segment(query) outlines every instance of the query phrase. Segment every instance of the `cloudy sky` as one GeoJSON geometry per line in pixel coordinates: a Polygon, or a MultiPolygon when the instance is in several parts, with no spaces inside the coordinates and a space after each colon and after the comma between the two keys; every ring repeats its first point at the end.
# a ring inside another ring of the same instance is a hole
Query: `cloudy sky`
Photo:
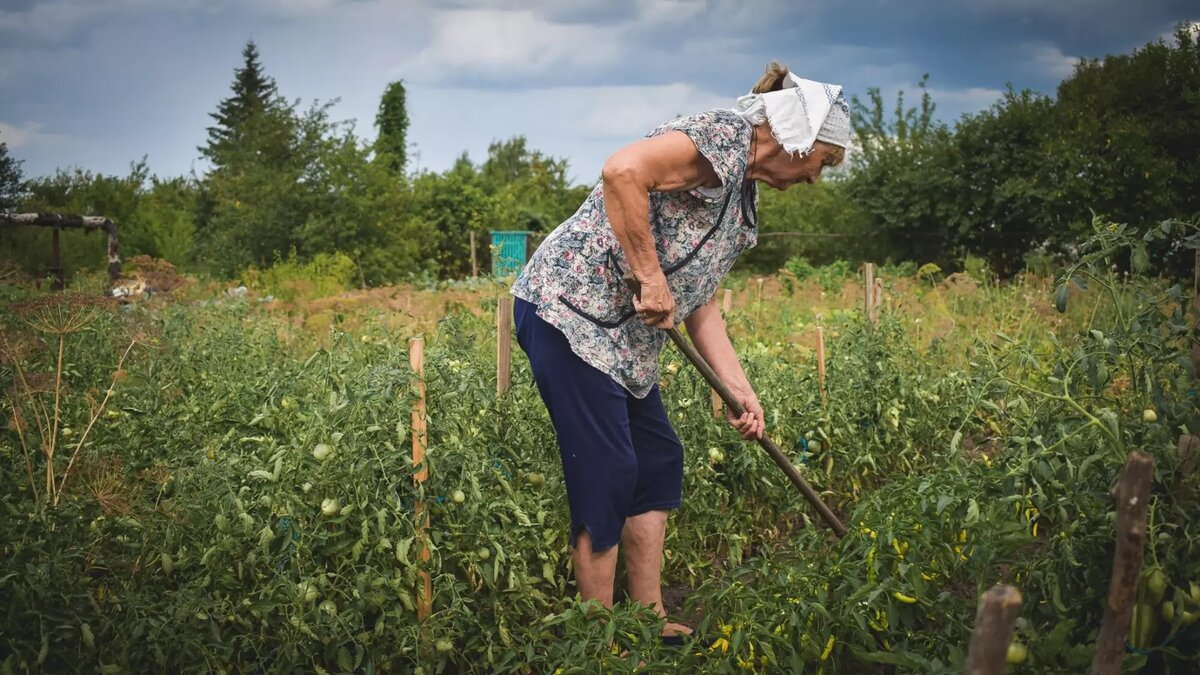
{"type": "Polygon", "coordinates": [[[590,183],[607,154],[677,114],[728,106],[756,80],[767,60],[778,59],[806,78],[838,83],[860,96],[876,85],[892,100],[897,90],[909,90],[927,72],[940,117],[948,121],[991,105],[1007,85],[1050,93],[1079,58],[1124,52],[1170,33],[1177,22],[1200,19],[1195,0],[130,0],[0,0],[0,136],[31,178],[69,167],[121,174],[145,154],[153,173],[165,177],[206,170],[195,148],[205,141],[210,112],[226,97],[246,40],[257,42],[264,67],[288,99],[338,100],[333,117],[357,120],[357,134],[370,139],[379,98],[388,82],[403,79],[408,90],[410,132],[419,168],[440,171],[464,150],[480,162],[490,141],[523,134],[534,148],[569,160],[573,179],[590,183]]]}

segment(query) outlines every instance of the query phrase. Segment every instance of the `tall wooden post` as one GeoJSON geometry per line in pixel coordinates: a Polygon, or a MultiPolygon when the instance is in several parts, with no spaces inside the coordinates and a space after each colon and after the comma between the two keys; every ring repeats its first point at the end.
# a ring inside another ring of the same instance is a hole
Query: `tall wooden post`
{"type": "Polygon", "coordinates": [[[1109,591],[1092,665],[1092,675],[1117,675],[1121,670],[1126,641],[1136,600],[1147,534],[1147,514],[1154,460],[1147,454],[1135,452],[1130,454],[1114,492],[1117,512],[1116,521],[1116,547],[1109,591]]]}
{"type": "Polygon", "coordinates": [[[496,366],[497,370],[496,391],[497,399],[511,389],[511,346],[512,296],[505,294],[498,299],[496,320],[497,330],[497,349],[496,366]]]}
{"type": "MultiPolygon", "coordinates": [[[[423,373],[424,353],[424,340],[420,337],[410,339],[410,365],[416,377],[416,386],[418,397],[412,412],[412,456],[414,467],[420,467],[414,475],[414,482],[419,485],[428,479],[429,470],[425,463],[425,453],[427,445],[426,404],[426,393],[423,373]]],[[[418,500],[414,508],[419,531],[418,542],[418,556],[422,563],[428,563],[431,558],[427,540],[429,525],[429,517],[424,500],[418,500]]],[[[428,569],[422,569],[419,574],[421,586],[417,593],[417,611],[419,619],[424,619],[430,614],[432,590],[431,577],[428,569]]]]}
{"type": "Polygon", "coordinates": [[[1005,670],[1007,650],[1012,638],[1013,628],[1020,611],[1023,602],[1021,594],[1016,588],[1005,585],[996,585],[985,593],[980,603],[964,669],[964,675],[1003,675],[1005,670]]]}

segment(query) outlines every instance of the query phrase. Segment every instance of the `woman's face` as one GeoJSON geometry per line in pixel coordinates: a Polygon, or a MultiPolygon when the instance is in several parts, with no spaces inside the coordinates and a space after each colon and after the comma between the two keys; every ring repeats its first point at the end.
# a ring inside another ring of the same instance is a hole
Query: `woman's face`
{"type": "Polygon", "coordinates": [[[811,153],[803,156],[788,154],[768,132],[765,144],[774,145],[764,153],[760,144],[757,160],[750,173],[751,177],[764,182],[778,190],[784,190],[798,183],[814,184],[818,181],[824,168],[835,163],[841,153],[840,148],[817,140],[811,153]]]}

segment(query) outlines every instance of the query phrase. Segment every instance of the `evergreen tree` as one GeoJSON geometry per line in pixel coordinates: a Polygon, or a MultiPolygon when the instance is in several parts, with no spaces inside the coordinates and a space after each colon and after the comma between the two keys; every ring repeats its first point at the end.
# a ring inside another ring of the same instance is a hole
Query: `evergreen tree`
{"type": "Polygon", "coordinates": [[[21,161],[9,156],[7,145],[4,141],[0,140],[0,211],[10,211],[15,209],[24,191],[23,173],[20,166],[21,161]]]}
{"type": "Polygon", "coordinates": [[[217,272],[229,274],[249,264],[268,264],[277,253],[285,253],[295,244],[294,231],[305,219],[303,194],[297,187],[309,167],[319,139],[308,137],[315,125],[307,124],[278,92],[275,80],[264,73],[256,45],[249,41],[243,51],[244,65],[235,71],[231,96],[219,103],[217,111],[209,114],[218,124],[208,129],[209,141],[200,151],[214,165],[202,182],[196,222],[197,255],[217,272]]]}
{"type": "Polygon", "coordinates": [[[377,161],[381,161],[394,175],[402,175],[407,161],[407,131],[410,124],[406,109],[406,91],[402,81],[389,83],[381,100],[376,118],[378,133],[375,149],[377,161]]]}
{"type": "Polygon", "coordinates": [[[244,63],[242,68],[237,69],[232,87],[233,95],[219,103],[217,112],[209,114],[218,124],[207,129],[209,142],[198,151],[216,167],[227,166],[239,156],[249,153],[257,157],[262,155],[266,145],[283,139],[271,131],[278,131],[278,125],[264,124],[269,118],[287,117],[291,110],[279,94],[275,80],[264,74],[255,42],[249,41],[243,50],[244,63]]]}

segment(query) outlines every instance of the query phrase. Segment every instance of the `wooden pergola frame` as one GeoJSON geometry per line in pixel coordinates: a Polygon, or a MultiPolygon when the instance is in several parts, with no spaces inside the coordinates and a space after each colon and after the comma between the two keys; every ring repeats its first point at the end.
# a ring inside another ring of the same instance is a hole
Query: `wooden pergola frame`
{"type": "Polygon", "coordinates": [[[61,263],[59,233],[63,229],[100,230],[106,232],[108,237],[108,273],[110,285],[116,282],[121,272],[121,262],[118,253],[118,233],[117,226],[111,219],[100,216],[85,216],[73,214],[35,213],[14,214],[10,213],[0,213],[0,226],[37,226],[53,228],[53,238],[50,270],[55,276],[55,288],[60,289],[66,286],[61,263]]]}

